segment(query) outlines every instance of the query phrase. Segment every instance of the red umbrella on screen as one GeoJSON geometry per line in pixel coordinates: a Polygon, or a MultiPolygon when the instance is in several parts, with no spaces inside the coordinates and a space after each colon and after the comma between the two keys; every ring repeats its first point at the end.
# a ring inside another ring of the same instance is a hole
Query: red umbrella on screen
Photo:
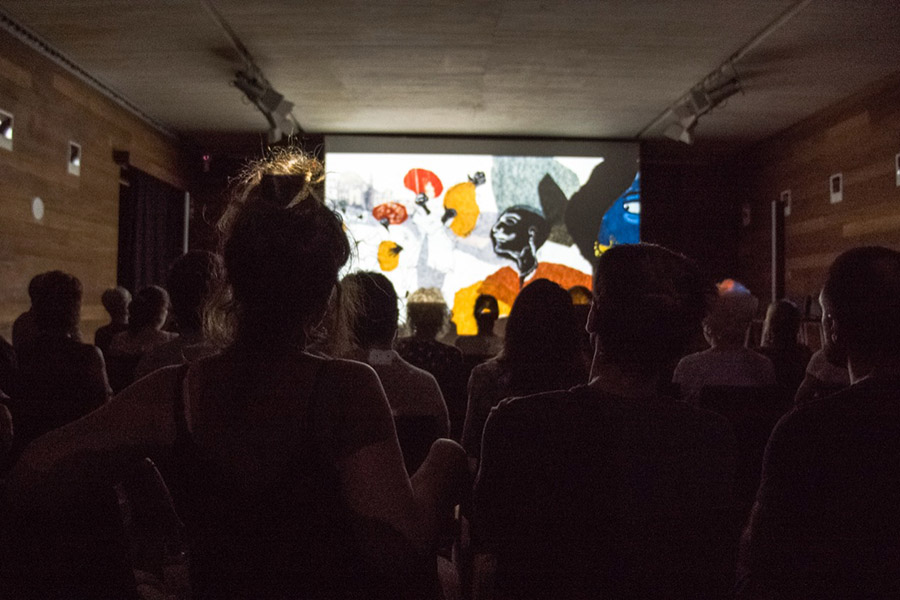
{"type": "Polygon", "coordinates": [[[404,176],[404,186],[412,191],[416,194],[415,204],[422,207],[429,216],[431,212],[428,206],[428,200],[439,196],[443,190],[443,185],[438,176],[429,170],[417,168],[413,168],[404,176]]]}
{"type": "Polygon", "coordinates": [[[387,228],[390,225],[398,225],[404,222],[408,216],[406,208],[402,204],[395,202],[387,202],[375,206],[372,211],[374,218],[387,228]]]}
{"type": "Polygon", "coordinates": [[[405,187],[417,194],[424,194],[430,198],[436,198],[443,192],[443,185],[439,177],[429,170],[417,168],[412,168],[405,176],[403,182],[405,187]]]}

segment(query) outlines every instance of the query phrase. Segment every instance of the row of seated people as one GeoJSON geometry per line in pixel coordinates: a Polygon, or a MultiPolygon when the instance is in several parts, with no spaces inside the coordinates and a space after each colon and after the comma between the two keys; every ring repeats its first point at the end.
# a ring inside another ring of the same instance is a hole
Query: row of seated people
{"type": "MultiPolygon", "coordinates": [[[[480,451],[480,435],[488,412],[502,397],[552,389],[565,389],[585,380],[585,366],[573,353],[576,331],[567,325],[575,322],[568,313],[568,299],[557,286],[545,281],[529,287],[515,307],[510,334],[502,361],[493,361],[475,374],[472,380],[465,444],[475,465],[480,451]],[[526,366],[518,373],[510,372],[518,365],[526,366]],[[521,355],[518,360],[512,360],[517,350],[521,355]]],[[[418,467],[433,440],[447,434],[447,416],[438,390],[421,372],[417,374],[390,352],[390,343],[396,331],[397,300],[389,281],[377,274],[358,274],[344,280],[345,295],[357,286],[363,290],[356,311],[365,317],[356,320],[353,332],[359,344],[357,357],[375,367],[387,391],[407,468],[411,473],[418,467]],[[373,349],[380,350],[382,355],[372,354],[373,349]],[[417,406],[414,397],[422,400],[417,406]],[[413,385],[417,380],[424,385],[413,385]]],[[[751,444],[739,432],[740,447],[753,448],[747,455],[750,460],[738,461],[738,483],[744,481],[746,490],[755,491],[761,447],[775,421],[785,410],[781,402],[783,395],[759,386],[769,382],[771,374],[755,377],[741,372],[742,357],[754,355],[735,342],[738,360],[723,370],[721,364],[710,371],[722,381],[744,384],[737,389],[756,390],[740,407],[754,407],[755,421],[742,414],[732,421],[736,428],[748,429],[755,435],[751,444]],[[741,478],[742,465],[756,473],[741,478]]],[[[718,312],[734,318],[734,303],[748,307],[753,298],[746,295],[720,296],[720,308],[707,318],[708,339],[718,351],[725,350],[724,333],[708,333],[735,326],[718,312]],[[724,323],[714,327],[717,318],[724,323]]],[[[727,413],[729,406],[717,406],[723,399],[733,406],[735,390],[718,390],[700,404],[727,413]]],[[[122,297],[118,289],[105,294],[104,303],[109,306],[122,297]]],[[[738,318],[736,339],[743,339],[743,320],[738,318]]],[[[98,342],[115,321],[98,332],[98,342]]],[[[412,301],[411,312],[425,308],[412,301]]],[[[209,259],[200,254],[193,256],[193,261],[209,259]]],[[[172,271],[177,273],[179,266],[190,258],[181,260],[172,271]]],[[[748,320],[755,307],[744,311],[748,320]]],[[[439,366],[440,361],[431,360],[431,367],[439,366]]],[[[185,361],[183,354],[171,362],[185,361]]],[[[752,359],[749,363],[751,374],[755,363],[752,359]]],[[[208,276],[211,271],[206,268],[200,271],[208,276]]],[[[435,344],[428,348],[433,355],[435,344]]],[[[703,358],[705,352],[692,357],[703,358]]]]}
{"type": "MultiPolygon", "coordinates": [[[[409,299],[408,314],[414,335],[396,341],[396,351],[407,363],[428,371],[436,380],[442,397],[416,383],[433,387],[429,379],[416,378],[407,364],[396,363],[412,375],[401,377],[376,368],[394,403],[395,417],[421,422],[423,427],[409,426],[412,431],[426,429],[462,442],[470,457],[478,458],[482,428],[491,408],[505,397],[571,387],[586,380],[590,344],[576,309],[589,307],[583,303],[570,309],[566,297],[551,291],[545,280],[515,305],[512,330],[505,340],[493,332],[498,315],[496,299],[480,296],[474,306],[479,335],[456,337],[456,349],[434,339],[446,325],[447,308],[438,290],[420,290],[409,299]],[[441,411],[449,412],[450,431],[442,429],[441,411]],[[472,371],[472,367],[502,352],[502,356],[472,371]],[[583,351],[576,353],[579,340],[583,351]]],[[[159,367],[193,361],[215,350],[212,343],[203,338],[201,312],[216,280],[221,279],[221,261],[214,254],[194,251],[174,263],[167,285],[173,292],[178,334],[163,331],[169,304],[168,292],[156,285],[142,289],[133,303],[123,287],[105,291],[102,299],[112,321],[96,331],[95,344],[106,359],[106,369],[113,394],[159,367]]],[[[29,289],[37,307],[19,317],[14,328],[14,342],[25,359],[20,375],[22,387],[13,382],[1,387],[13,392],[18,386],[31,395],[20,403],[48,422],[32,427],[27,409],[19,418],[23,440],[34,439],[31,429],[43,434],[101,405],[109,394],[95,353],[56,332],[60,326],[41,324],[42,336],[36,336],[35,316],[50,307],[63,306],[67,329],[77,318],[78,281],[57,271],[35,277],[29,289]],[[87,400],[71,402],[58,411],[48,402],[64,395],[87,400]],[[46,371],[46,364],[68,366],[68,376],[46,371]],[[38,381],[47,389],[35,389],[38,381]]],[[[703,387],[726,385],[755,388],[777,383],[784,389],[780,396],[793,395],[802,380],[810,352],[796,342],[800,312],[787,300],[769,306],[760,352],[772,358],[772,364],[744,346],[747,322],[756,311],[756,300],[748,293],[724,294],[713,313],[705,320],[704,331],[711,348],[682,359],[674,375],[684,399],[696,402],[703,387]]],[[[372,365],[393,360],[388,354],[368,359],[373,349],[390,352],[397,330],[397,298],[389,280],[369,273],[344,280],[345,296],[360,282],[385,290],[384,294],[362,293],[355,312],[379,317],[356,318],[352,339],[337,347],[333,330],[329,343],[317,349],[329,354],[362,360],[372,365]],[[376,285],[368,281],[373,277],[380,278],[376,285]]]]}
{"type": "Polygon", "coordinates": [[[96,330],[94,346],[82,342],[79,327],[83,291],[81,282],[74,276],[58,271],[43,273],[33,278],[29,286],[32,305],[13,325],[13,344],[5,351],[0,388],[10,397],[9,406],[15,418],[18,443],[20,447],[46,432],[64,425],[97,408],[136,379],[161,367],[191,361],[214,351],[215,347],[204,339],[202,332],[202,308],[212,289],[222,278],[221,258],[211,252],[193,251],[174,261],[167,280],[178,333],[163,330],[170,308],[170,295],[160,286],[147,286],[133,298],[123,287],[105,291],[101,300],[112,318],[111,323],[96,330]]]}
{"type": "MultiPolygon", "coordinates": [[[[587,363],[576,356],[577,327],[568,297],[553,283],[542,281],[525,289],[514,309],[502,359],[493,361],[476,370],[470,381],[469,408],[464,444],[474,466],[479,458],[481,433],[489,411],[504,397],[555,389],[566,389],[586,380],[587,363]]],[[[700,405],[730,416],[743,452],[738,452],[736,496],[743,498],[736,512],[738,519],[746,514],[748,494],[754,493],[758,482],[762,447],[775,422],[785,411],[783,390],[773,390],[763,386],[771,382],[771,371],[759,357],[742,346],[745,330],[756,307],[750,294],[722,294],[705,322],[707,338],[717,353],[712,355],[715,368],[707,369],[714,383],[740,384],[736,390],[705,386],[700,405]],[[731,327],[734,343],[728,345],[727,330],[731,327]],[[729,350],[736,356],[729,358],[725,351],[729,350]],[[735,402],[735,393],[744,401],[735,402]]],[[[447,413],[438,387],[423,372],[417,372],[390,350],[397,327],[397,299],[389,280],[375,273],[360,273],[346,278],[342,286],[345,296],[355,294],[353,334],[356,344],[342,353],[373,365],[386,390],[407,468],[411,474],[421,464],[433,440],[448,434],[447,413]]],[[[462,365],[461,353],[432,339],[430,344],[420,336],[403,340],[396,345],[413,359],[423,363],[437,375],[446,374],[455,365],[462,365]],[[409,353],[412,341],[417,352],[409,353]]],[[[206,290],[216,271],[208,253],[192,253],[174,265],[170,283],[184,282],[185,264],[190,264],[200,285],[186,285],[187,289],[206,290]]],[[[416,311],[430,315],[432,324],[442,322],[447,307],[438,303],[420,303],[414,298],[410,305],[411,321],[421,323],[422,315],[412,318],[416,311]]],[[[124,296],[119,289],[105,293],[104,302],[115,321],[97,332],[98,344],[115,325],[116,306],[124,296]]],[[[680,363],[677,376],[684,365],[696,365],[709,351],[692,355],[680,363]]],[[[172,364],[183,362],[193,355],[182,352],[169,360],[172,364]]],[[[771,309],[766,322],[768,332],[781,332],[773,323],[771,309]]],[[[154,332],[164,318],[156,308],[154,332]]],[[[793,305],[782,302],[777,308],[797,312],[793,305]]],[[[476,314],[497,318],[488,311],[478,311],[476,302],[476,314]]],[[[156,357],[172,355],[172,351],[155,353],[156,357]]],[[[193,304],[195,312],[201,304],[199,297],[193,304]]],[[[151,288],[153,296],[159,297],[159,288],[151,288]]],[[[491,322],[481,330],[491,331],[491,322]]],[[[200,340],[189,338],[195,347],[200,340]]]]}
{"type": "MultiPolygon", "coordinates": [[[[368,273],[354,275],[333,295],[349,246],[338,219],[316,199],[322,167],[303,159],[261,163],[226,214],[224,256],[230,300],[211,307],[205,321],[227,342],[223,351],[185,366],[156,370],[83,418],[41,436],[27,449],[9,474],[5,508],[2,571],[7,591],[26,597],[122,597],[132,587],[84,560],[98,536],[72,520],[115,483],[129,480],[148,456],[159,466],[185,528],[193,597],[436,597],[442,593],[435,572],[447,566],[435,557],[456,504],[467,518],[460,586],[480,597],[598,597],[683,598],[728,597],[734,582],[734,491],[737,431],[727,418],[671,397],[674,367],[704,323],[714,350],[716,310],[734,300],[707,283],[690,261],[657,246],[616,246],[600,257],[587,326],[594,353],[585,361],[570,296],[552,283],[537,281],[522,290],[510,316],[502,353],[472,372],[462,448],[440,437],[450,431],[449,413],[437,379],[408,367],[390,347],[398,319],[396,295],[386,278],[368,273]],[[431,428],[401,432],[403,416],[428,416],[431,428]],[[337,297],[356,314],[345,323],[329,303],[337,297]],[[516,352],[536,341],[545,355],[516,352]],[[338,334],[342,326],[355,343],[344,345],[338,334]],[[396,381],[415,379],[415,394],[396,381]],[[274,175],[301,166],[310,171],[274,175]],[[466,483],[475,467],[474,492],[466,483]],[[347,352],[357,360],[329,358],[347,352]]],[[[891,597],[896,593],[896,494],[897,416],[888,385],[896,368],[897,306],[854,294],[852,281],[868,277],[862,290],[892,290],[900,281],[900,257],[885,249],[864,249],[836,260],[823,294],[827,335],[855,381],[851,393],[876,398],[877,415],[853,404],[853,426],[841,438],[842,395],[794,408],[776,428],[761,470],[762,482],[745,537],[738,592],[743,597],[851,597],[861,589],[870,596],[891,597]],[[817,513],[798,514],[804,502],[817,503],[817,513]],[[868,519],[847,521],[838,517],[843,509],[868,519]],[[850,450],[868,442],[863,461],[850,450]],[[878,481],[880,495],[865,492],[878,481]]],[[[129,484],[132,495],[160,486],[129,484]]],[[[114,546],[112,527],[103,542],[114,546]]]]}

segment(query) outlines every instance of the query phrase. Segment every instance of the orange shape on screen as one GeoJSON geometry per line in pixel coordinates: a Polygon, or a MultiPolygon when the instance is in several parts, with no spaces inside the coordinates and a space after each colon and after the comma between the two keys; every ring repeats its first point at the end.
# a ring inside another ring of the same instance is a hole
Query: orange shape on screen
{"type": "MultiPolygon", "coordinates": [[[[457,335],[473,335],[477,334],[477,323],[474,316],[474,309],[477,298],[483,292],[482,288],[483,282],[479,281],[472,285],[461,289],[455,292],[452,313],[452,321],[456,324],[457,335]]],[[[498,298],[499,317],[508,317],[511,306],[498,298]]]]}
{"type": "Polygon", "coordinates": [[[443,192],[443,185],[439,177],[434,173],[426,169],[412,168],[405,176],[403,182],[405,187],[417,194],[425,194],[430,198],[436,198],[443,192]]]}
{"type": "Polygon", "coordinates": [[[447,216],[452,215],[452,220],[449,225],[450,229],[460,237],[465,237],[469,235],[476,225],[480,212],[476,199],[476,184],[470,181],[466,181],[455,185],[448,189],[444,199],[444,210],[452,211],[447,216]]]}
{"type": "Polygon", "coordinates": [[[393,241],[381,241],[378,247],[377,254],[377,260],[382,271],[391,271],[397,268],[399,264],[399,254],[404,249],[393,241]]]}
{"type": "MultiPolygon", "coordinates": [[[[509,266],[505,266],[483,280],[457,291],[454,297],[453,314],[452,319],[457,326],[457,334],[462,335],[474,335],[477,331],[477,325],[473,315],[475,302],[479,294],[488,294],[494,296],[498,301],[501,317],[508,315],[520,291],[520,280],[517,272],[509,266]]],[[[549,279],[564,289],[568,289],[574,286],[582,286],[590,290],[592,284],[590,275],[568,266],[554,263],[539,263],[534,273],[524,284],[524,287],[539,279],[549,279]]]]}
{"type": "Polygon", "coordinates": [[[380,221],[386,217],[391,225],[398,225],[404,222],[408,216],[406,208],[402,204],[395,202],[387,202],[382,204],[378,205],[373,208],[372,213],[376,220],[380,221]]]}

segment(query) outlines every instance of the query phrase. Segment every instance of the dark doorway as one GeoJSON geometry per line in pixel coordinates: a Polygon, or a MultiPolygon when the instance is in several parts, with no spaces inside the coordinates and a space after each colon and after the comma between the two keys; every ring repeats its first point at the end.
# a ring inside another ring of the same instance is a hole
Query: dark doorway
{"type": "Polygon", "coordinates": [[[184,252],[186,192],[130,166],[122,171],[123,178],[120,190],[117,283],[135,293],[147,285],[164,285],[168,266],[184,252]]]}

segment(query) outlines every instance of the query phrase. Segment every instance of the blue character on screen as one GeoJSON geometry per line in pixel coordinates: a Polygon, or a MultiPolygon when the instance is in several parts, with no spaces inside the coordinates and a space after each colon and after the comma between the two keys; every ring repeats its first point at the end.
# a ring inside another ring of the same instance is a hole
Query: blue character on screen
{"type": "Polygon", "coordinates": [[[608,247],[617,244],[631,244],[640,242],[640,173],[638,173],[630,187],[617,199],[604,215],[597,240],[599,248],[608,247]]]}

